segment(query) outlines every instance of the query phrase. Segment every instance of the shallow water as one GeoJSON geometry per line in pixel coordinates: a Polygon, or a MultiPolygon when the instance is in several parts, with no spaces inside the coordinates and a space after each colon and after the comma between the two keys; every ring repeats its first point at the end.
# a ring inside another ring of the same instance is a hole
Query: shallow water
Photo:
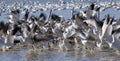
{"type": "Polygon", "coordinates": [[[3,52],[0,52],[0,60],[3,61],[119,61],[120,60],[119,56],[116,55],[116,54],[109,52],[97,52],[94,54],[89,54],[88,52],[82,51],[63,51],[53,50],[49,50],[41,52],[29,54],[28,55],[29,51],[30,50],[19,50],[15,51],[3,52]]]}

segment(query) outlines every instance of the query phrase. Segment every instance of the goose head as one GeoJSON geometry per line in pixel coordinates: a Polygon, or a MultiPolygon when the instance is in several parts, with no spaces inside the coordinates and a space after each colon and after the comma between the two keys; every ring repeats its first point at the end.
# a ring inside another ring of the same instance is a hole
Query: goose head
{"type": "Polygon", "coordinates": [[[23,21],[27,22],[29,15],[29,13],[28,8],[25,12],[25,13],[22,19],[23,21]]]}

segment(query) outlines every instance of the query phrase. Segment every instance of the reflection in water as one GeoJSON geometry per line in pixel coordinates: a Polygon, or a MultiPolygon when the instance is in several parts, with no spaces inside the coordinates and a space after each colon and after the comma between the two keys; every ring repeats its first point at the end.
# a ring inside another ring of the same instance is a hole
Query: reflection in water
{"type": "Polygon", "coordinates": [[[90,52],[78,50],[74,51],[73,50],[67,51],[50,50],[43,51],[37,50],[19,50],[17,51],[2,52],[0,52],[0,60],[5,61],[118,61],[120,60],[119,55],[118,57],[115,53],[107,52],[109,51],[105,52],[98,51],[93,54],[88,53],[90,52]]]}
{"type": "MultiPolygon", "coordinates": [[[[81,50],[77,51],[71,51],[73,50],[69,51],[61,51],[55,50],[51,50],[47,51],[42,51],[44,52],[36,51],[32,52],[34,51],[30,52],[30,51],[25,51],[21,53],[18,53],[22,51],[15,52],[18,54],[14,54],[14,55],[9,53],[10,56],[12,56],[8,58],[11,60],[15,57],[18,58],[15,60],[19,60],[22,61],[20,60],[33,61],[107,61],[105,60],[110,61],[114,61],[119,60],[119,56],[117,56],[113,53],[109,52],[97,52],[94,54],[89,54],[88,52],[84,51],[79,51],[81,50]],[[23,57],[20,55],[23,54],[23,57]],[[29,54],[27,53],[29,52],[29,54]]],[[[0,55],[3,56],[7,56],[7,54],[2,54],[4,55],[0,55]]]]}

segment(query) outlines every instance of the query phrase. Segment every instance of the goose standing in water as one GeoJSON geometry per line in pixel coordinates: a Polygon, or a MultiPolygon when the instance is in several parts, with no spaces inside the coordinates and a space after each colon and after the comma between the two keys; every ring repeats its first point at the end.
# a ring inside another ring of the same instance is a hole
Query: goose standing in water
{"type": "Polygon", "coordinates": [[[43,25],[45,25],[46,15],[43,13],[41,13],[37,19],[36,18],[35,23],[38,27],[42,33],[46,33],[47,32],[47,28],[43,25]]]}
{"type": "Polygon", "coordinates": [[[14,44],[18,43],[25,42],[25,41],[22,35],[22,31],[21,26],[20,26],[16,24],[15,23],[14,28],[12,31],[11,36],[14,36],[14,39],[12,43],[14,44]]]}
{"type": "Polygon", "coordinates": [[[106,40],[107,44],[108,42],[108,44],[110,48],[113,42],[112,39],[111,40],[111,42],[109,38],[114,38],[112,36],[113,25],[112,24],[114,19],[109,17],[109,16],[108,14],[104,21],[102,28],[102,34],[99,34],[99,37],[101,41],[100,43],[97,43],[97,45],[99,48],[102,44],[103,40],[107,39],[106,40]]]}
{"type": "Polygon", "coordinates": [[[85,26],[82,26],[86,24],[83,22],[83,21],[88,18],[85,18],[83,13],[81,11],[80,13],[73,15],[72,20],[73,20],[72,23],[73,29],[74,29],[76,33],[75,36],[75,41],[76,47],[77,49],[79,45],[78,41],[79,43],[79,38],[84,46],[85,45],[87,41],[87,36],[88,36],[86,32],[86,34],[82,31],[86,29],[85,26]]]}
{"type": "Polygon", "coordinates": [[[86,22],[89,26],[89,27],[93,29],[90,29],[94,31],[92,32],[95,34],[97,34],[96,31],[98,31],[98,21],[100,21],[99,17],[99,13],[100,7],[98,7],[96,8],[94,3],[93,2],[90,6],[89,8],[88,6],[88,10],[85,11],[85,15],[83,16],[87,19],[82,22],[86,22]],[[98,11],[98,15],[97,13],[98,11]]]}
{"type": "MultiPolygon", "coordinates": [[[[47,28],[45,28],[43,20],[44,22],[45,18],[43,13],[42,12],[39,17],[40,18],[34,17],[36,16],[31,16],[29,21],[27,22],[29,22],[30,34],[32,36],[30,36],[33,41],[33,47],[37,48],[35,47],[37,46],[36,43],[41,42],[42,44],[43,45],[39,47],[44,47],[45,48],[49,46],[48,44],[50,44],[48,42],[49,38],[47,36],[46,31],[47,33],[47,28]]],[[[41,45],[41,44],[40,43],[40,45],[41,45]]]]}
{"type": "Polygon", "coordinates": [[[50,19],[52,20],[49,20],[48,32],[50,28],[50,31],[51,29],[50,34],[51,36],[55,36],[53,37],[51,38],[54,39],[51,44],[53,44],[50,46],[54,46],[57,45],[60,40],[61,42],[62,36],[62,26],[61,17],[55,14],[51,14],[50,19]]]}
{"type": "Polygon", "coordinates": [[[2,37],[4,41],[4,45],[2,49],[4,50],[2,51],[5,51],[11,48],[11,44],[8,44],[9,40],[8,42],[8,36],[7,32],[9,28],[9,24],[8,23],[0,22],[0,30],[2,33],[1,39],[2,37]]]}
{"type": "Polygon", "coordinates": [[[73,37],[74,33],[75,35],[75,30],[72,25],[71,22],[72,24],[71,20],[67,22],[69,23],[65,25],[63,33],[63,39],[61,41],[60,39],[59,46],[62,50],[64,48],[68,50],[70,47],[69,41],[72,42],[73,42],[73,38],[72,41],[68,39],[72,37],[73,37]]]}
{"type": "MultiPolygon", "coordinates": [[[[30,39],[31,35],[31,30],[30,25],[34,24],[32,23],[32,19],[28,17],[30,16],[29,13],[28,9],[26,9],[24,14],[23,15],[22,20],[20,20],[21,22],[20,26],[21,28],[23,40],[25,42],[32,42],[31,37],[30,39]]],[[[31,25],[31,27],[32,27],[32,26],[31,25]]],[[[33,25],[33,27],[34,27],[34,26],[33,25]]]]}
{"type": "Polygon", "coordinates": [[[64,37],[62,46],[64,44],[64,47],[70,47],[70,45],[66,45],[67,43],[69,43],[73,45],[71,47],[73,47],[74,48],[75,45],[77,49],[79,45],[78,40],[76,38],[80,39],[83,45],[85,45],[86,42],[87,42],[87,34],[83,33],[82,30],[77,27],[76,26],[75,22],[72,20],[69,21],[69,24],[65,28],[64,32],[63,32],[63,37],[64,37]],[[81,30],[80,32],[79,30],[81,30]],[[71,39],[71,40],[70,39],[71,39]],[[71,41],[72,40],[72,41],[71,41]]]}

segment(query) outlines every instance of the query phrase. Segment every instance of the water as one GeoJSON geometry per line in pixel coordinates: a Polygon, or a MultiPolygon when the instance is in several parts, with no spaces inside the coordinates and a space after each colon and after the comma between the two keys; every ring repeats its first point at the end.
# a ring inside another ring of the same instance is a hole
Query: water
{"type": "MultiPolygon", "coordinates": [[[[54,50],[50,50],[39,52],[33,53],[33,56],[28,54],[29,53],[29,49],[19,49],[21,50],[16,50],[4,52],[0,52],[0,61],[119,61],[120,59],[118,55],[116,53],[112,52],[104,52],[100,51],[96,52],[93,54],[91,54],[85,51],[80,51],[82,50],[78,51],[77,50],[73,51],[64,51],[54,50]]],[[[117,20],[118,16],[119,18],[120,10],[116,10],[115,8],[110,8],[106,10],[102,12],[101,11],[101,15],[100,18],[102,19],[106,14],[110,14],[110,15],[115,17],[117,20]]],[[[52,12],[55,13],[59,15],[61,15],[66,18],[66,19],[71,18],[71,12],[70,14],[71,10],[69,9],[67,10],[56,11],[52,12]]],[[[18,2],[24,1],[22,0],[0,0],[1,3],[4,2],[6,6],[5,5],[5,9],[7,6],[12,4],[17,1],[18,2]]],[[[40,0],[38,1],[42,4],[46,4],[44,3],[49,2],[56,4],[60,3],[58,1],[60,0],[40,0]]],[[[6,13],[8,12],[6,10],[4,13],[3,11],[0,17],[0,21],[8,21],[6,13]]],[[[95,0],[91,0],[93,1],[89,0],[85,1],[83,0],[83,2],[80,2],[80,0],[74,0],[75,2],[82,3],[89,3],[95,2],[97,1],[95,0]]],[[[109,1],[111,0],[100,0],[96,2],[101,2],[109,1]]],[[[25,0],[28,1],[35,2],[39,0],[25,0]]],[[[66,2],[70,2],[72,0],[65,0],[66,2]]],[[[119,0],[114,0],[114,2],[120,2],[119,0]]],[[[49,15],[48,13],[50,12],[48,11],[44,12],[49,15]]],[[[27,3],[30,4],[30,3],[31,2],[27,3]]]]}
{"type": "Polygon", "coordinates": [[[108,52],[99,52],[98,54],[98,52],[94,54],[92,54],[92,55],[86,52],[80,51],[63,51],[53,50],[49,50],[41,52],[31,54],[27,54],[29,53],[29,50],[17,50],[19,51],[14,51],[4,52],[0,52],[0,60],[3,61],[119,61],[120,60],[119,56],[115,55],[114,53],[108,52]]]}

